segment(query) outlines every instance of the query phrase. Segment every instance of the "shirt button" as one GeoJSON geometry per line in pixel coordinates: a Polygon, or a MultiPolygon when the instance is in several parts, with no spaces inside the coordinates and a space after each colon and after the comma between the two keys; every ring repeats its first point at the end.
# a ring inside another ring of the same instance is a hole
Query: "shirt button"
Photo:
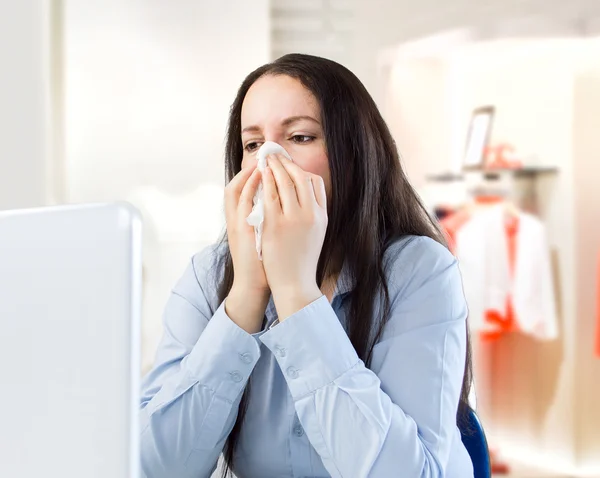
{"type": "Polygon", "coordinates": [[[282,358],[286,356],[286,349],[281,347],[276,347],[276,353],[279,357],[283,357],[282,358]]]}
{"type": "Polygon", "coordinates": [[[248,364],[252,362],[252,358],[250,354],[248,353],[240,353],[239,356],[242,362],[248,364]]]}
{"type": "Polygon", "coordinates": [[[301,437],[304,435],[304,431],[301,425],[297,425],[294,429],[293,431],[296,437],[301,437]]]}
{"type": "Polygon", "coordinates": [[[235,371],[230,373],[231,379],[235,382],[241,382],[243,379],[242,375],[237,371],[235,371]]]}
{"type": "Polygon", "coordinates": [[[298,377],[299,373],[295,368],[291,367],[290,366],[287,370],[287,373],[290,378],[295,379],[298,377]]]}

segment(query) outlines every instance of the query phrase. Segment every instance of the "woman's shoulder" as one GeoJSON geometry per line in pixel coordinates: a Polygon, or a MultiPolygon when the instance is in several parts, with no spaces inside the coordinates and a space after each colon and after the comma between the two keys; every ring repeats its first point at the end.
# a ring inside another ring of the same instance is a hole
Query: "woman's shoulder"
{"type": "Polygon", "coordinates": [[[221,263],[224,258],[227,251],[227,245],[221,242],[208,245],[200,250],[192,257],[191,262],[194,269],[197,273],[204,275],[208,273],[214,274],[216,279],[218,268],[222,267],[221,263]]]}
{"type": "Polygon", "coordinates": [[[386,326],[382,340],[410,331],[466,318],[466,308],[458,266],[456,259],[444,245],[428,237],[420,236],[407,236],[393,243],[386,252],[387,260],[386,268],[389,294],[392,308],[395,312],[386,326]]]}
{"type": "Polygon", "coordinates": [[[174,293],[184,298],[197,307],[201,305],[197,301],[207,301],[212,309],[218,308],[218,288],[222,275],[223,264],[222,261],[227,250],[226,244],[216,243],[205,247],[192,256],[183,274],[173,289],[174,293]]]}
{"type": "Polygon", "coordinates": [[[428,283],[433,278],[456,266],[456,259],[445,245],[427,236],[407,235],[393,242],[387,249],[384,255],[384,264],[390,290],[390,295],[406,295],[428,283]]]}
{"type": "Polygon", "coordinates": [[[395,266],[393,267],[411,268],[418,265],[427,265],[431,267],[436,267],[437,265],[446,266],[454,262],[455,258],[445,245],[427,236],[407,235],[392,242],[386,250],[384,257],[385,264],[395,266]]]}

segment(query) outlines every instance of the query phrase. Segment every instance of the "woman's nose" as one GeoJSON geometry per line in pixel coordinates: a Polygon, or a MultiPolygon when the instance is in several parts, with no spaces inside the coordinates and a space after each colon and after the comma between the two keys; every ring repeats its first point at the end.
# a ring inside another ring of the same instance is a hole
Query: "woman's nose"
{"type": "Polygon", "coordinates": [[[284,138],[279,134],[273,134],[271,135],[265,135],[265,141],[268,141],[273,142],[279,144],[283,141],[284,138]]]}

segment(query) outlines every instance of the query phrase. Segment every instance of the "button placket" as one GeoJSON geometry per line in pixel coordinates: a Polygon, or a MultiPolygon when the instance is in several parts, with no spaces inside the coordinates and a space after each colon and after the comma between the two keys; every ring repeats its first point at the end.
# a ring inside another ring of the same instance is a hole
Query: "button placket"
{"type": "Polygon", "coordinates": [[[294,476],[308,477],[309,476],[315,476],[313,468],[314,460],[312,459],[311,448],[306,437],[306,433],[302,426],[297,414],[296,412],[293,416],[289,432],[292,438],[289,442],[294,476]]]}
{"type": "Polygon", "coordinates": [[[287,370],[287,375],[292,379],[294,379],[298,378],[299,375],[299,371],[293,367],[289,367],[287,370]]]}

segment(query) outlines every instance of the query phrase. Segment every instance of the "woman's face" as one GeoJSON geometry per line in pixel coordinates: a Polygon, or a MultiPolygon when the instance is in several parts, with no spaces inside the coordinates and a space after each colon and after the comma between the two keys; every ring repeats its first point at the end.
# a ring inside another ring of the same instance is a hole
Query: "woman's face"
{"type": "Polygon", "coordinates": [[[242,140],[244,150],[242,167],[246,167],[256,160],[256,152],[265,141],[273,141],[284,147],[296,164],[306,171],[319,175],[323,178],[328,196],[331,188],[330,174],[324,136],[321,124],[320,108],[314,95],[296,79],[282,75],[268,75],[260,78],[250,87],[243,102],[241,116],[242,140]]]}

